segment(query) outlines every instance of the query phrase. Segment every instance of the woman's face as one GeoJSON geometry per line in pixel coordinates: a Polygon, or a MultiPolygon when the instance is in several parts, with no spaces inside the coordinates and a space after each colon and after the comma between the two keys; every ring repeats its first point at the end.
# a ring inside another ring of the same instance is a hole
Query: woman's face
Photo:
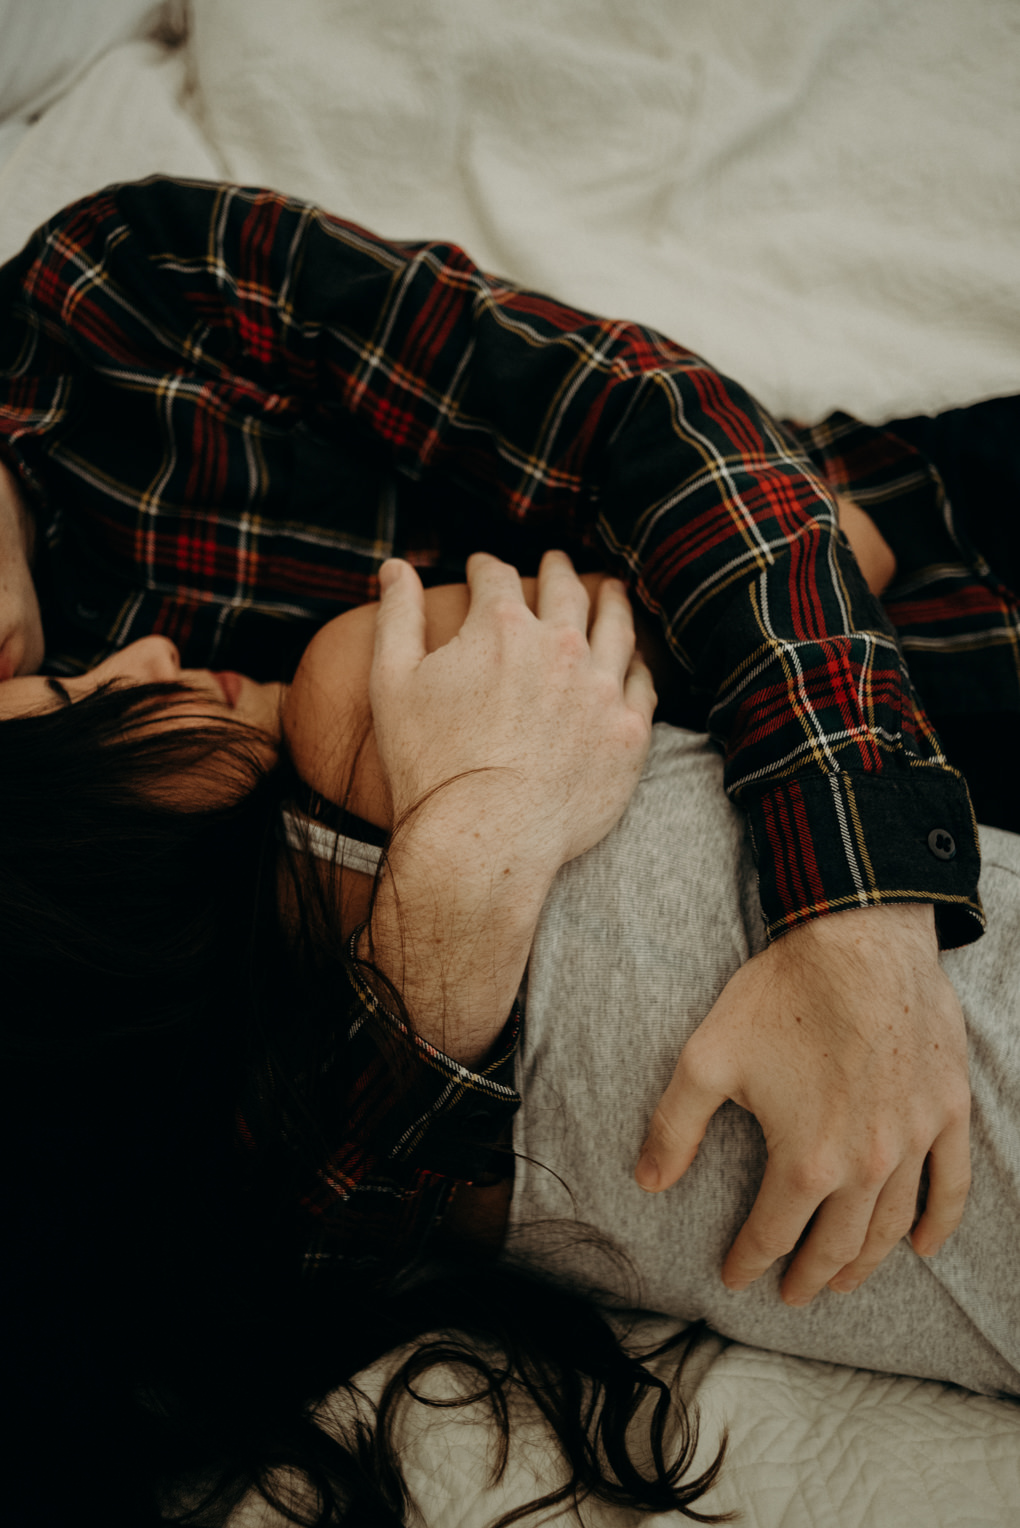
{"type": "Polygon", "coordinates": [[[82,675],[64,678],[36,675],[16,677],[0,683],[0,720],[44,712],[75,703],[110,682],[126,685],[173,683],[185,686],[186,692],[166,699],[167,724],[175,725],[225,715],[265,732],[276,743],[280,742],[282,703],[286,687],[279,684],[261,684],[235,673],[182,669],[176,646],[167,638],[152,635],[134,642],[82,675]]]}

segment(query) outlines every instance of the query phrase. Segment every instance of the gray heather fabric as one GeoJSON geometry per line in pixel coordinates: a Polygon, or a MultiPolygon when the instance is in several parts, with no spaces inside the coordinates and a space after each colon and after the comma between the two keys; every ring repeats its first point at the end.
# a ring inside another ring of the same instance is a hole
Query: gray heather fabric
{"type": "Polygon", "coordinates": [[[687,1039],[735,969],[762,944],[754,873],[740,818],[722,792],[720,758],[704,738],[657,726],[645,775],[620,826],[592,852],[562,869],[543,912],[529,969],[525,1034],[517,1073],[524,1104],[514,1130],[518,1159],[510,1247],[625,1302],[688,1319],[703,1318],[729,1338],[783,1352],[880,1370],[952,1381],[978,1391],[1020,1393],[1020,982],[1020,837],[983,828],[983,893],[991,931],[974,945],[943,957],[969,1020],[974,1101],[974,1184],[962,1226],[936,1258],[922,1261],[903,1241],[863,1287],[849,1296],[823,1292],[807,1309],[791,1310],[778,1300],[778,1268],[740,1295],[728,1293],[718,1277],[723,1257],[753,1201],[764,1164],[764,1144],[755,1118],[729,1102],[715,1116],[694,1165],[676,1187],[657,1197],[644,1194],[631,1180],[645,1126],[687,1039]],[[637,1277],[598,1254],[580,1238],[537,1223],[577,1219],[612,1237],[630,1258],[637,1277]]]}

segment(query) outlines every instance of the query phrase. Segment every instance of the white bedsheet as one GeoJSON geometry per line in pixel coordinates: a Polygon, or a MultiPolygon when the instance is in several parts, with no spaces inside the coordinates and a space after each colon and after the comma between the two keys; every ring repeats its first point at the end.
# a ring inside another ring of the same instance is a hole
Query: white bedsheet
{"type": "Polygon", "coordinates": [[[485,267],[598,312],[646,321],[702,353],[780,413],[807,419],[841,407],[871,421],[971,402],[1020,388],[1020,88],[1020,7],[1007,0],[512,0],[194,0],[196,55],[208,126],[234,177],[304,194],[391,237],[455,239],[485,267]]]}
{"type": "Polygon", "coordinates": [[[36,227],[64,205],[111,182],[162,173],[214,179],[226,174],[222,162],[208,145],[190,107],[187,55],[182,51],[167,51],[154,42],[138,41],[121,46],[100,59],[77,85],[23,132],[0,171],[0,262],[16,254],[36,227]]]}
{"type": "MultiPolygon", "coordinates": [[[[1008,0],[656,0],[193,0],[194,31],[187,52],[134,42],[104,57],[22,137],[0,169],[0,260],[14,253],[35,226],[65,202],[111,181],[158,172],[244,179],[307,195],[390,236],[455,238],[488,267],[584,306],[656,324],[741,378],[773,408],[810,420],[840,406],[875,420],[1020,390],[1020,91],[1016,89],[1020,10],[1008,0]]],[[[698,1387],[706,1452],[729,1426],[730,1460],[711,1506],[741,1509],[746,1528],[1009,1528],[1020,1522],[1020,1410],[932,1384],[879,1377],[719,1344],[706,1353],[698,1387]]],[[[538,1445],[518,1451],[501,1489],[487,1491],[483,1424],[433,1411],[409,1423],[407,1475],[429,1528],[477,1528],[544,1485],[549,1467],[538,1445]]],[[[630,1528],[625,1514],[591,1510],[590,1523],[630,1528]]],[[[237,1522],[266,1521],[254,1505],[237,1522]]]]}

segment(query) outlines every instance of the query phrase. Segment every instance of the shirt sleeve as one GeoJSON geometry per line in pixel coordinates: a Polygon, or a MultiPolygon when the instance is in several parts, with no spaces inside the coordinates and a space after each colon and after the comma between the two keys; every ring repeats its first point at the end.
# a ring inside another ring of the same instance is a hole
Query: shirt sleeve
{"type": "MultiPolygon", "coordinates": [[[[291,1186],[296,1199],[313,1219],[310,1259],[340,1257],[370,1265],[409,1262],[423,1251],[458,1185],[490,1182],[510,1175],[509,1127],[522,1099],[514,1086],[514,1064],[522,1026],[516,1003],[484,1066],[471,1071],[422,1038],[377,998],[352,959],[347,968],[347,986],[339,998],[344,1010],[336,1029],[325,1085],[333,1105],[319,1110],[343,1123],[337,1138],[328,1142],[313,1177],[308,1175],[306,1150],[296,1152],[297,1178],[291,1186]]],[[[237,1113],[237,1136],[242,1146],[257,1153],[262,1137],[282,1144],[285,1155],[300,1137],[276,1081],[251,1078],[237,1113]]]]}
{"type": "MultiPolygon", "coordinates": [[[[976,829],[963,779],[949,767],[911,684],[895,636],[838,533],[832,496],[800,445],[740,388],[686,349],[638,325],[601,320],[484,275],[454,246],[386,243],[302,203],[240,188],[153,182],[114,189],[69,210],[43,230],[19,278],[40,314],[39,339],[73,325],[76,354],[91,365],[173,364],[183,387],[228,374],[240,405],[251,388],[284,420],[305,418],[384,455],[407,482],[438,478],[469,494],[480,526],[495,517],[531,527],[552,543],[565,536],[592,536],[656,618],[726,755],[726,788],[748,815],[768,936],[830,911],[917,900],[934,903],[943,944],[964,943],[981,930],[976,829]]],[[[44,432],[59,416],[60,398],[36,399],[34,429],[44,432]]]]}
{"type": "Polygon", "coordinates": [[[485,1065],[477,1071],[464,1066],[418,1034],[376,997],[353,958],[350,965],[351,1003],[342,1040],[345,1074],[358,1078],[344,1126],[355,1142],[371,1142],[370,1149],[357,1144],[334,1153],[331,1165],[332,1186],[342,1194],[348,1188],[353,1191],[368,1176],[409,1166],[470,1182],[490,1172],[493,1156],[522,1100],[513,1085],[514,1062],[520,1035],[520,1014],[516,1004],[485,1065]],[[392,1107],[396,1095],[400,1107],[392,1107]]]}

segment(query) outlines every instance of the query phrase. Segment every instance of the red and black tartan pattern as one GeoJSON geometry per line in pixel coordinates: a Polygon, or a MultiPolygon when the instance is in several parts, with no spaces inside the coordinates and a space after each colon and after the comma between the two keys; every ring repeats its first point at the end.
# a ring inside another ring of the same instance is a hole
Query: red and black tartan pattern
{"type": "MultiPolygon", "coordinates": [[[[47,533],[43,581],[54,666],[78,667],[148,631],[172,636],[187,662],[267,672],[293,661],[311,630],[329,614],[375,595],[378,563],[395,549],[449,577],[471,550],[516,529],[545,544],[597,546],[654,613],[726,753],[726,787],[750,816],[769,935],[822,912],[912,897],[935,902],[944,943],[965,942],[981,930],[977,846],[963,782],[947,765],[908,679],[893,632],[835,530],[833,503],[817,460],[742,390],[681,346],[634,324],[597,319],[480,273],[456,247],[390,243],[274,192],[159,180],[108,189],[62,212],[0,274],[0,451],[24,483],[47,533]],[[948,862],[927,850],[931,830],[951,827],[958,851],[948,862]]],[[[987,611],[972,609],[975,630],[985,630],[987,611]]]]}
{"type": "MultiPolygon", "coordinates": [[[[349,993],[338,993],[334,1056],[329,1069],[340,1136],[310,1182],[304,1175],[293,1184],[294,1195],[316,1224],[308,1259],[311,1272],[317,1259],[337,1256],[373,1264],[407,1260],[423,1249],[458,1183],[472,1183],[506,1176],[510,1156],[503,1146],[521,1099],[513,1085],[515,1057],[521,1032],[521,1014],[516,1003],[484,1066],[472,1072],[417,1034],[379,1002],[353,955],[361,929],[349,940],[349,993]]],[[[291,1127],[279,1115],[278,1091],[254,1080],[236,1113],[236,1137],[242,1149],[256,1154],[264,1134],[288,1143],[291,1127]],[[264,1128],[261,1118],[265,1099],[271,1099],[271,1126],[264,1128]]]]}
{"type": "MultiPolygon", "coordinates": [[[[338,1026],[338,1044],[343,1056],[343,1071],[353,1080],[344,1095],[343,1138],[302,1198],[309,1212],[327,1219],[340,1213],[340,1205],[358,1195],[359,1211],[368,1201],[358,1192],[367,1188],[383,1202],[387,1197],[401,1202],[436,1175],[472,1182],[489,1174],[494,1153],[521,1101],[513,1085],[514,1062],[522,1021],[516,1004],[484,1067],[473,1072],[412,1031],[380,1002],[361,975],[352,953],[349,969],[353,998],[345,1021],[338,1026]],[[396,1094],[400,1108],[390,1108],[396,1094]]],[[[353,951],[360,928],[350,940],[353,951]]]]}

